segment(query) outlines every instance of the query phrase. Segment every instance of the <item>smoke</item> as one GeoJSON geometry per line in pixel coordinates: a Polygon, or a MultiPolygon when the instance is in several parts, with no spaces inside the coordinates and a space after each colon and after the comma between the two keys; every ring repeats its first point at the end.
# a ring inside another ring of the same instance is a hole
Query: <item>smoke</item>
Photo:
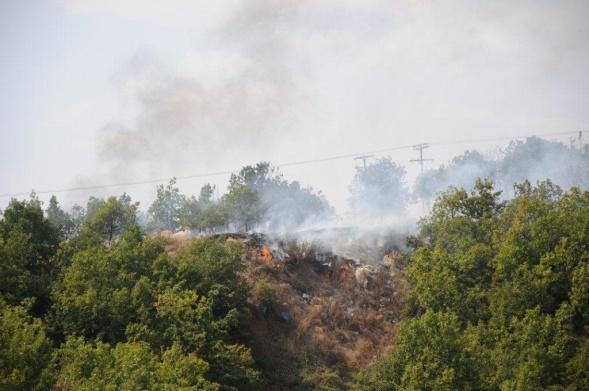
{"type": "Polygon", "coordinates": [[[311,188],[304,188],[296,181],[288,183],[286,181],[279,186],[265,189],[260,193],[264,203],[269,206],[264,215],[263,222],[258,228],[263,231],[286,234],[304,227],[316,226],[318,224],[325,224],[326,221],[330,221],[334,218],[335,210],[329,204],[321,192],[316,192],[311,188]]]}
{"type": "MultiPolygon", "coordinates": [[[[585,115],[583,86],[587,86],[585,73],[579,71],[587,61],[586,25],[581,19],[587,4],[575,1],[557,5],[525,1],[515,6],[510,2],[487,3],[463,1],[450,5],[438,2],[368,0],[364,2],[340,1],[251,0],[244,2],[227,1],[188,7],[186,1],[175,0],[173,7],[127,0],[106,5],[94,0],[85,1],[112,14],[124,14],[153,23],[173,25],[172,9],[181,14],[181,29],[189,28],[192,12],[195,25],[205,24],[207,28],[194,28],[185,34],[193,40],[191,51],[156,57],[139,53],[116,79],[127,106],[98,132],[99,159],[108,176],[81,182],[105,183],[229,170],[261,160],[280,161],[304,160],[334,154],[422,142],[432,138],[432,130],[459,138],[498,130],[506,134],[506,118],[511,128],[543,130],[550,127],[576,128],[585,115]],[[210,19],[200,14],[212,12],[210,19]]],[[[298,179],[324,190],[330,201],[339,208],[346,208],[346,189],[352,173],[325,165],[321,170],[292,167],[288,170],[298,179]]],[[[74,11],[85,6],[72,4],[74,11]]]]}
{"type": "Polygon", "coordinates": [[[414,191],[414,197],[420,201],[431,202],[439,192],[446,190],[449,186],[453,186],[461,188],[470,189],[474,186],[477,178],[490,178],[494,177],[494,164],[486,159],[479,151],[466,151],[463,155],[455,157],[448,165],[443,165],[437,169],[427,170],[416,179],[414,191]]]}
{"type": "Polygon", "coordinates": [[[523,142],[514,142],[509,145],[505,152],[504,158],[496,162],[497,167],[496,180],[499,186],[504,192],[506,197],[513,196],[513,184],[528,180],[532,183],[548,179],[565,190],[575,186],[584,189],[589,188],[589,148],[585,147],[579,149],[565,146],[561,143],[548,141],[533,137],[523,142]]]}
{"type": "Polygon", "coordinates": [[[162,175],[171,172],[183,172],[188,166],[193,173],[200,166],[202,172],[212,167],[227,167],[227,159],[238,150],[241,158],[263,154],[264,149],[273,143],[275,128],[288,129],[294,118],[292,114],[297,103],[297,87],[288,64],[288,25],[296,16],[300,3],[296,1],[257,0],[245,2],[224,26],[210,35],[212,49],[207,53],[194,54],[185,70],[170,69],[144,56],[139,56],[130,64],[129,69],[117,77],[122,92],[130,93],[136,107],[136,116],[129,121],[112,121],[99,132],[98,143],[99,156],[109,168],[109,177],[121,180],[141,174],[162,175]]]}
{"type": "MultiPolygon", "coordinates": [[[[207,31],[197,37],[199,47],[179,61],[166,62],[141,53],[115,78],[122,95],[130,101],[129,111],[104,126],[98,134],[98,152],[110,182],[234,169],[246,162],[303,160],[342,152],[369,150],[382,143],[387,146],[411,144],[432,139],[429,129],[467,139],[475,129],[480,134],[505,129],[506,118],[510,128],[575,128],[584,117],[586,74],[580,71],[587,62],[587,25],[582,19],[588,4],[574,1],[555,6],[548,2],[492,3],[462,1],[450,6],[438,2],[388,1],[372,0],[365,2],[251,0],[231,3],[233,11],[221,25],[211,22],[207,31]]],[[[391,227],[406,227],[416,220],[421,199],[432,201],[436,193],[452,185],[470,188],[477,177],[492,177],[508,196],[514,182],[526,177],[533,181],[549,175],[566,187],[586,171],[586,158],[556,169],[565,158],[557,149],[541,149],[527,152],[510,164],[501,165],[499,161],[474,152],[457,158],[447,166],[423,174],[415,187],[413,203],[406,204],[409,192],[403,185],[367,186],[354,216],[341,216],[315,211],[328,210],[326,198],[310,196],[314,192],[279,188],[260,193],[269,208],[260,229],[277,232],[290,230],[335,229],[353,225],[380,232],[391,227]],[[398,197],[389,197],[398,188],[398,197]]],[[[304,182],[325,190],[331,202],[345,203],[351,171],[338,168],[329,173],[315,168],[304,171],[304,182]]],[[[134,2],[132,16],[147,12],[140,2],[134,2]]],[[[158,12],[150,12],[149,20],[159,20],[158,12]]],[[[102,181],[94,177],[89,184],[102,181]]]]}
{"type": "Polygon", "coordinates": [[[367,218],[373,221],[382,219],[392,215],[398,217],[404,213],[406,208],[409,197],[409,191],[404,183],[405,169],[393,162],[391,158],[381,158],[362,167],[357,167],[355,175],[350,188],[351,197],[350,202],[352,212],[356,217],[367,218]]]}
{"type": "Polygon", "coordinates": [[[424,201],[431,202],[439,192],[444,191],[451,186],[471,189],[478,178],[485,178],[492,179],[498,189],[502,191],[504,199],[514,195],[514,184],[527,180],[534,183],[548,179],[565,190],[575,186],[585,189],[589,188],[589,147],[579,145],[568,147],[559,142],[546,140],[535,137],[529,137],[524,142],[520,141],[511,143],[495,157],[485,157],[477,151],[469,151],[451,161],[448,165],[432,170],[428,170],[417,178],[414,192],[415,196],[424,201]]]}
{"type": "Polygon", "coordinates": [[[505,200],[515,196],[514,185],[527,180],[532,183],[548,180],[566,190],[576,186],[584,190],[589,189],[589,147],[579,138],[567,146],[560,142],[531,137],[523,141],[514,141],[496,154],[487,156],[478,151],[468,151],[452,160],[449,164],[425,172],[417,178],[413,188],[412,202],[408,202],[410,191],[404,185],[404,169],[386,158],[356,169],[356,175],[351,187],[352,216],[339,221],[326,221],[313,228],[300,228],[296,233],[301,240],[319,241],[340,255],[370,263],[380,262],[385,254],[392,250],[405,250],[404,239],[407,235],[415,232],[417,219],[428,211],[415,207],[420,204],[430,205],[439,193],[447,190],[451,187],[472,189],[477,179],[492,179],[505,200]]]}

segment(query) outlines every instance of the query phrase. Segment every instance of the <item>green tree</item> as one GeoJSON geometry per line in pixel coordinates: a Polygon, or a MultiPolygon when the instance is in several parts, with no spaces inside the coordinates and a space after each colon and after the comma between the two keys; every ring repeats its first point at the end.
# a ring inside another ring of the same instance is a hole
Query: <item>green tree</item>
{"type": "Polygon", "coordinates": [[[589,164],[589,156],[587,149],[583,150],[569,147],[560,142],[547,140],[537,137],[529,137],[524,141],[512,141],[505,151],[503,158],[497,162],[497,171],[496,180],[498,184],[507,190],[515,183],[527,180],[534,182],[552,178],[558,181],[558,185],[568,189],[576,186],[584,188],[589,188],[589,172],[586,168],[589,164]],[[553,162],[560,162],[554,165],[553,162]]]}
{"type": "Polygon", "coordinates": [[[469,189],[473,188],[476,182],[477,178],[495,178],[496,172],[496,162],[485,159],[483,155],[476,151],[466,151],[465,153],[452,159],[449,164],[443,165],[436,169],[426,170],[417,177],[414,187],[414,195],[421,200],[429,203],[449,187],[453,187],[469,189]]]}
{"type": "Polygon", "coordinates": [[[460,326],[459,319],[451,313],[439,313],[428,311],[422,316],[415,319],[409,319],[402,324],[392,352],[378,363],[372,371],[360,374],[357,388],[368,390],[467,390],[477,388],[477,380],[472,357],[465,348],[465,343],[460,326]]]}
{"type": "Polygon", "coordinates": [[[236,185],[231,188],[229,192],[224,196],[222,200],[225,213],[229,222],[235,224],[236,228],[246,232],[252,229],[256,223],[260,222],[263,216],[264,208],[258,192],[251,188],[244,185],[236,185]]]}
{"type": "Polygon", "coordinates": [[[173,290],[168,290],[158,296],[156,304],[157,313],[152,327],[151,342],[156,346],[173,347],[176,343],[183,351],[194,352],[208,362],[209,368],[207,378],[223,385],[228,389],[253,389],[259,383],[259,373],[253,368],[254,362],[249,349],[242,345],[228,343],[231,339],[231,332],[238,324],[237,312],[234,308],[230,310],[223,316],[215,316],[213,309],[214,301],[203,296],[198,297],[194,291],[185,290],[181,291],[173,290]]]}
{"type": "Polygon", "coordinates": [[[86,342],[81,338],[69,338],[66,342],[54,355],[53,362],[58,371],[56,385],[59,389],[68,390],[192,390],[218,390],[219,386],[206,380],[204,376],[209,366],[195,354],[185,355],[177,345],[173,345],[170,349],[164,351],[161,357],[151,351],[148,345],[143,342],[119,343],[113,348],[107,344],[99,342],[92,344],[86,342]]]}
{"type": "Polygon", "coordinates": [[[49,388],[51,379],[44,376],[44,371],[50,361],[52,349],[51,342],[47,336],[42,322],[38,319],[32,318],[23,307],[12,307],[0,301],[0,390],[41,390],[49,388]]]}
{"type": "Polygon", "coordinates": [[[360,167],[356,168],[355,176],[350,187],[351,196],[350,200],[350,204],[354,212],[360,215],[365,215],[373,217],[385,214],[394,214],[404,211],[407,202],[409,198],[409,193],[404,182],[405,169],[395,163],[389,158],[382,158],[364,167],[360,167]]]}
{"type": "Polygon", "coordinates": [[[242,168],[238,174],[232,174],[229,183],[229,190],[245,186],[252,190],[262,192],[266,190],[267,188],[278,185],[284,181],[281,174],[268,162],[261,162],[253,166],[246,166],[242,168]]]}
{"type": "Polygon", "coordinates": [[[62,238],[67,238],[71,236],[75,231],[75,223],[71,216],[66,212],[60,208],[59,204],[55,196],[52,196],[49,201],[49,205],[46,210],[46,215],[49,222],[57,229],[60,234],[62,238]]]}
{"type": "Polygon", "coordinates": [[[153,230],[169,230],[174,231],[181,227],[182,223],[182,217],[187,215],[190,210],[187,206],[188,199],[180,193],[179,189],[176,185],[176,181],[173,177],[166,186],[162,185],[158,186],[156,198],[148,209],[148,213],[150,221],[149,223],[153,230]]]}
{"type": "Polygon", "coordinates": [[[178,216],[178,227],[185,229],[198,228],[199,220],[201,219],[202,211],[201,206],[196,197],[192,196],[185,199],[179,211],[178,216]]]}
{"type": "MultiPolygon", "coordinates": [[[[589,192],[574,188],[564,193],[549,180],[533,186],[527,181],[515,186],[515,198],[506,202],[500,201],[500,195],[489,181],[478,181],[472,193],[461,189],[452,189],[441,194],[427,217],[421,220],[418,234],[408,240],[411,248],[409,261],[405,271],[412,287],[408,303],[417,302],[414,314],[435,312],[441,316],[452,316],[460,334],[460,350],[470,359],[464,364],[474,376],[468,384],[432,383],[416,374],[437,374],[432,368],[446,368],[445,354],[416,356],[422,343],[418,339],[409,343],[411,356],[406,361],[419,371],[409,373],[393,358],[385,358],[377,364],[372,374],[365,374],[359,380],[360,385],[383,379],[382,389],[416,389],[471,388],[487,390],[505,390],[584,389],[584,367],[589,366],[586,353],[586,331],[589,325],[587,316],[589,244],[589,192]]],[[[406,325],[428,318],[424,315],[417,319],[408,319],[402,326],[391,357],[396,357],[403,352],[406,325]]],[[[441,331],[432,326],[429,330],[419,329],[423,339],[435,341],[441,331]]]]}
{"type": "Polygon", "coordinates": [[[425,308],[437,311],[452,310],[463,319],[472,321],[489,318],[487,292],[490,286],[493,272],[491,264],[495,255],[491,240],[493,231],[498,224],[499,216],[505,205],[499,200],[500,192],[493,191],[493,184],[488,181],[477,181],[474,190],[469,193],[462,189],[453,189],[441,194],[432,209],[431,215],[420,222],[419,247],[414,253],[411,262],[406,271],[407,276],[414,288],[414,292],[420,305],[425,308]]]}
{"type": "Polygon", "coordinates": [[[314,192],[312,188],[304,188],[297,182],[287,182],[278,170],[267,162],[261,162],[254,166],[244,166],[239,173],[231,176],[229,187],[229,193],[225,197],[229,203],[225,209],[231,222],[247,226],[246,231],[253,225],[263,222],[270,229],[277,229],[292,228],[313,220],[320,221],[333,215],[333,210],[321,193],[314,192]]]}
{"type": "MultiPolygon", "coordinates": [[[[160,238],[144,239],[138,227],[134,225],[109,247],[100,240],[74,249],[71,261],[53,287],[54,304],[49,319],[56,334],[66,337],[81,336],[96,348],[84,342],[83,349],[100,354],[100,341],[117,344],[113,354],[125,343],[147,344],[153,352],[181,349],[183,355],[195,354],[203,360],[207,367],[205,378],[221,385],[225,389],[254,389],[260,380],[249,349],[237,342],[240,334],[240,317],[246,307],[247,287],[241,279],[241,249],[236,245],[227,245],[223,239],[205,238],[197,240],[189,247],[181,250],[172,262],[164,252],[164,241],[160,238]]],[[[74,389],[88,387],[103,380],[108,382],[97,387],[108,388],[115,376],[94,379],[89,371],[81,384],[73,382],[79,375],[64,377],[74,389]]],[[[145,379],[131,385],[157,390],[159,385],[152,385],[149,362],[145,360],[146,371],[126,375],[145,379]]],[[[181,366],[195,365],[194,357],[182,358],[170,353],[181,366]]],[[[109,372],[109,368],[99,369],[98,373],[109,372]]],[[[106,352],[104,360],[113,360],[106,352]]],[[[127,387],[120,382],[115,387],[127,387]]]]}
{"type": "Polygon", "coordinates": [[[222,203],[216,203],[207,206],[201,213],[197,224],[197,228],[201,231],[212,233],[221,227],[226,226],[227,222],[225,210],[225,205],[222,203]]]}
{"type": "Polygon", "coordinates": [[[569,389],[576,391],[586,390],[589,389],[589,340],[585,340],[578,345],[580,345],[572,358],[567,362],[566,367],[567,379],[570,385],[569,389]]]}
{"type": "Polygon", "coordinates": [[[215,186],[214,186],[210,184],[205,184],[201,189],[199,193],[199,196],[197,200],[201,208],[205,208],[209,206],[213,203],[214,199],[215,186]]]}
{"type": "Polygon", "coordinates": [[[88,199],[86,207],[86,218],[89,218],[94,215],[95,212],[105,203],[105,199],[97,198],[93,196],[92,196],[88,199]]]}
{"type": "Polygon", "coordinates": [[[124,194],[118,198],[110,196],[107,200],[89,201],[88,213],[85,228],[100,235],[105,242],[109,244],[116,238],[131,226],[136,223],[137,215],[138,203],[132,203],[131,199],[128,195],[124,194]]]}
{"type": "Polygon", "coordinates": [[[17,304],[25,298],[35,298],[33,309],[36,314],[44,313],[49,304],[49,289],[51,281],[59,270],[59,264],[52,260],[58,248],[59,236],[57,231],[44,216],[40,202],[34,198],[29,201],[22,201],[12,200],[4,212],[0,225],[0,295],[11,304],[17,304]]]}
{"type": "Polygon", "coordinates": [[[205,184],[201,189],[198,198],[193,196],[186,199],[180,211],[179,222],[181,227],[195,229],[206,232],[213,232],[220,227],[225,226],[225,212],[222,204],[215,201],[213,197],[215,187],[209,184],[205,184]]]}
{"type": "MultiPolygon", "coordinates": [[[[485,363],[493,368],[493,372],[491,385],[501,389],[518,390],[543,390],[552,386],[557,387],[565,384],[565,366],[571,351],[571,340],[568,308],[564,307],[554,316],[541,314],[539,307],[527,311],[522,318],[513,318],[504,322],[494,319],[490,324],[488,332],[495,341],[490,348],[490,360],[485,363]]],[[[481,346],[471,346],[472,350],[476,351],[481,346]]]]}
{"type": "Polygon", "coordinates": [[[215,315],[225,315],[233,308],[244,308],[246,304],[247,288],[241,280],[240,273],[244,267],[241,260],[242,252],[238,245],[227,245],[222,238],[203,238],[193,242],[191,246],[180,252],[174,263],[175,270],[173,275],[168,275],[166,288],[176,286],[185,289],[193,289],[197,294],[207,297],[212,302],[215,315]]]}
{"type": "Polygon", "coordinates": [[[128,230],[112,248],[108,248],[99,243],[93,246],[79,250],[73,256],[70,264],[64,271],[62,277],[53,285],[52,296],[54,303],[51,319],[56,328],[66,335],[80,335],[90,338],[98,338],[106,341],[115,342],[123,340],[127,324],[140,321],[146,310],[154,302],[150,290],[144,286],[150,285],[151,265],[163,252],[163,245],[158,242],[142,240],[138,227],[135,226],[128,230]]]}

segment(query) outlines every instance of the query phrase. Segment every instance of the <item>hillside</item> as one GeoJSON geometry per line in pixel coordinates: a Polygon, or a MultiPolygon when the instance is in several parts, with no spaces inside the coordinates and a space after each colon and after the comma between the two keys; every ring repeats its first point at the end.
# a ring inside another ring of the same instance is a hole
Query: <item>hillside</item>
{"type": "Polygon", "coordinates": [[[128,197],[102,199],[78,228],[53,223],[46,217],[36,197],[26,201],[13,200],[0,221],[0,389],[58,390],[62,391],[127,389],[166,390],[401,390],[410,389],[555,390],[572,391],[588,389],[589,259],[589,192],[574,188],[563,191],[548,180],[534,185],[527,182],[516,185],[516,197],[505,201],[490,181],[479,180],[472,190],[451,188],[439,196],[428,215],[420,220],[414,235],[353,229],[304,231],[285,236],[250,233],[192,233],[188,231],[147,233],[136,223],[137,209],[128,197]]]}
{"type": "MultiPolygon", "coordinates": [[[[259,234],[223,234],[216,237],[231,243],[238,243],[243,250],[244,278],[252,292],[248,299],[248,312],[247,323],[249,334],[245,341],[266,377],[265,389],[305,389],[322,384],[339,388],[352,379],[351,375],[359,368],[368,366],[390,346],[399,320],[402,296],[407,287],[399,272],[402,261],[402,254],[393,250],[386,258],[389,265],[367,266],[357,261],[337,255],[325,246],[294,239],[282,240],[259,234]]],[[[176,234],[164,233],[168,253],[172,255],[195,239],[183,233],[176,234]]]]}

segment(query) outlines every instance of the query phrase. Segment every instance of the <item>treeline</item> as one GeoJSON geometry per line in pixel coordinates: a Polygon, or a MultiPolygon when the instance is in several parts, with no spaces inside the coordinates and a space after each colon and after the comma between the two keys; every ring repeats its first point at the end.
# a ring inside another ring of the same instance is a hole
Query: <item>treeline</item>
{"type": "Polygon", "coordinates": [[[439,193],[451,186],[471,189],[478,178],[487,178],[493,180],[495,184],[503,193],[505,199],[514,197],[513,184],[527,180],[533,183],[549,178],[557,185],[566,190],[574,186],[584,189],[589,188],[589,145],[567,146],[559,142],[546,140],[536,137],[530,137],[523,141],[516,141],[512,142],[494,158],[487,158],[477,151],[468,151],[463,154],[454,158],[451,162],[436,169],[427,170],[417,178],[414,190],[414,197],[426,201],[433,201],[439,193]]]}
{"type": "Polygon", "coordinates": [[[490,181],[477,181],[474,190],[452,189],[440,195],[429,215],[420,222],[418,234],[407,239],[410,247],[405,274],[413,289],[406,299],[406,318],[402,322],[392,351],[372,368],[358,375],[356,389],[366,390],[589,390],[589,384],[589,209],[589,192],[574,188],[564,193],[549,181],[533,186],[526,182],[515,187],[515,198],[504,202],[490,181]]]}
{"type": "Polygon", "coordinates": [[[111,197],[105,200],[92,197],[88,201],[86,209],[76,204],[69,213],[62,210],[54,196],[50,199],[47,214],[49,220],[67,238],[78,233],[83,222],[94,218],[96,211],[113,216],[102,229],[107,234],[109,242],[123,228],[130,223],[138,222],[147,232],[158,232],[164,230],[174,231],[182,229],[205,233],[212,233],[226,231],[249,231],[256,227],[270,230],[291,229],[306,223],[324,220],[333,216],[334,211],[322,194],[309,187],[303,187],[296,181],[290,182],[284,179],[281,173],[266,161],[253,166],[246,166],[237,174],[232,174],[226,194],[216,198],[214,186],[207,184],[201,188],[198,196],[189,196],[182,194],[173,178],[168,184],[158,186],[155,199],[144,215],[140,212],[138,203],[133,203],[128,195],[124,194],[120,198],[111,197]],[[103,204],[109,207],[99,209],[103,204]]]}
{"type": "Polygon", "coordinates": [[[589,188],[589,146],[568,147],[559,142],[530,137],[525,140],[510,143],[506,149],[498,153],[496,158],[487,158],[477,151],[467,151],[463,154],[454,158],[451,162],[438,168],[425,171],[417,177],[413,188],[407,185],[405,177],[406,171],[404,166],[396,163],[390,158],[386,157],[369,161],[366,167],[357,167],[350,189],[350,211],[355,217],[375,223],[381,218],[402,216],[408,204],[419,201],[429,206],[440,193],[453,186],[472,189],[478,177],[492,180],[501,191],[504,199],[514,197],[513,184],[527,180],[533,183],[549,178],[562,188],[568,189],[574,186],[584,189],[589,188]]]}
{"type": "Polygon", "coordinates": [[[366,166],[357,168],[350,189],[350,206],[352,214],[359,218],[371,221],[385,217],[397,217],[403,214],[408,204],[412,202],[422,202],[428,205],[432,203],[440,193],[451,187],[472,188],[478,178],[491,179],[502,192],[502,198],[508,199],[514,196],[513,184],[527,180],[533,183],[549,178],[556,184],[565,189],[576,187],[584,189],[589,188],[589,146],[568,147],[559,142],[549,141],[534,136],[523,141],[511,142],[506,149],[498,153],[495,158],[487,158],[477,151],[468,151],[456,157],[449,163],[438,168],[427,170],[418,176],[412,189],[405,181],[405,167],[396,163],[390,158],[381,158],[370,161],[366,166]]]}
{"type": "MultiPolygon", "coordinates": [[[[161,237],[147,238],[137,224],[137,205],[125,196],[92,202],[95,207],[66,240],[66,230],[53,225],[37,199],[11,202],[0,222],[0,389],[65,390],[123,389],[195,389],[228,390],[264,389],[265,375],[258,370],[248,347],[241,342],[247,340],[247,297],[252,294],[240,276],[242,267],[240,247],[212,237],[199,239],[170,260],[161,237]]],[[[516,186],[516,197],[506,202],[490,181],[477,181],[474,190],[450,189],[439,196],[430,214],[420,221],[418,234],[408,238],[404,273],[412,288],[405,298],[405,314],[390,352],[372,367],[359,372],[350,387],[361,390],[431,389],[436,390],[587,390],[589,382],[589,192],[573,188],[565,193],[549,181],[533,186],[526,182],[516,186]]]]}
{"type": "Polygon", "coordinates": [[[262,389],[264,378],[257,369],[249,349],[241,342],[246,340],[249,288],[240,276],[243,266],[240,246],[226,243],[223,238],[204,237],[183,249],[171,260],[165,250],[164,239],[151,234],[163,230],[188,229],[211,233],[227,230],[245,231],[263,224],[271,228],[301,224],[313,217],[322,218],[333,212],[321,194],[287,181],[266,162],[243,169],[231,178],[227,193],[215,199],[213,186],[204,185],[198,197],[182,195],[174,182],[158,187],[156,198],[144,215],[128,195],[103,199],[91,196],[85,208],[76,205],[67,213],[53,196],[45,209],[34,193],[28,201],[12,200],[0,217],[0,390],[84,390],[107,389],[233,390],[262,389]]]}
{"type": "Polygon", "coordinates": [[[11,202],[0,221],[0,390],[195,390],[234,390],[260,389],[260,377],[248,348],[239,342],[243,332],[243,319],[248,291],[238,274],[242,268],[240,248],[212,238],[201,239],[182,251],[172,260],[167,257],[162,238],[146,239],[136,222],[136,206],[126,197],[99,201],[80,226],[61,231],[46,218],[38,199],[11,202]],[[60,240],[66,231],[70,234],[69,240],[60,240]]]}
{"type": "MultiPolygon", "coordinates": [[[[205,185],[198,196],[183,196],[173,181],[158,188],[156,199],[143,216],[129,196],[90,199],[84,209],[78,206],[66,213],[53,197],[45,209],[36,196],[24,201],[12,200],[0,218],[0,390],[189,389],[232,390],[264,389],[264,375],[258,371],[247,345],[247,299],[250,293],[240,274],[242,268],[240,248],[209,236],[197,240],[170,260],[162,239],[150,233],[183,228],[211,233],[226,230],[291,227],[334,213],[321,194],[287,181],[266,162],[233,174],[226,194],[216,198],[212,186],[205,185]]],[[[418,234],[408,237],[405,276],[412,288],[405,301],[405,315],[391,351],[371,368],[360,372],[351,387],[364,390],[438,389],[527,390],[589,390],[589,192],[574,187],[565,192],[549,181],[532,186],[527,180],[516,186],[513,197],[509,200],[488,181],[478,180],[471,192],[457,187],[441,192],[429,215],[420,221],[418,234]]],[[[403,183],[404,169],[385,158],[358,169],[350,192],[353,209],[377,218],[377,211],[402,209],[412,195],[403,183]]],[[[578,179],[587,173],[586,165],[570,175],[578,179]]]]}
{"type": "MultiPolygon", "coordinates": [[[[450,187],[472,188],[478,178],[491,179],[502,192],[503,198],[507,199],[513,196],[513,184],[528,180],[533,183],[548,178],[565,189],[575,186],[584,189],[589,188],[589,147],[578,148],[568,147],[560,143],[532,137],[523,142],[512,142],[497,160],[487,159],[477,151],[468,151],[451,162],[436,169],[426,171],[418,177],[413,188],[407,185],[405,177],[406,169],[387,156],[369,162],[365,167],[357,167],[349,190],[349,207],[352,217],[358,218],[360,222],[377,222],[384,218],[398,217],[403,215],[409,203],[422,202],[429,204],[443,191],[450,187]]],[[[226,193],[219,197],[215,197],[216,189],[209,184],[203,186],[198,195],[185,195],[181,193],[174,180],[158,187],[155,200],[144,213],[124,194],[118,201],[128,209],[134,206],[138,211],[140,225],[149,232],[185,229],[206,233],[229,231],[249,231],[254,229],[272,231],[289,231],[306,224],[321,223],[335,216],[335,212],[322,194],[309,187],[303,187],[296,181],[288,182],[279,171],[265,161],[256,165],[243,167],[239,173],[231,175],[226,193]]],[[[91,217],[102,202],[115,203],[114,199],[103,200],[92,197],[85,208],[76,205],[68,214],[60,209],[55,198],[50,199],[48,214],[50,221],[68,235],[76,233],[84,220],[91,217]]]]}

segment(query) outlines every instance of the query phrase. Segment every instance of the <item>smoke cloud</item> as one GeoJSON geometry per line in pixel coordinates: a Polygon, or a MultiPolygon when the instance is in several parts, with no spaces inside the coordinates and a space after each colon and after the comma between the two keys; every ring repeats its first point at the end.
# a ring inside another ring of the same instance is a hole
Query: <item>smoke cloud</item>
{"type": "Polygon", "coordinates": [[[589,188],[589,146],[580,144],[581,140],[577,140],[575,145],[568,147],[559,142],[545,140],[534,136],[525,140],[511,143],[496,156],[487,157],[476,151],[468,151],[462,155],[453,159],[449,164],[433,170],[428,170],[417,178],[414,193],[417,198],[431,203],[439,192],[447,190],[449,186],[471,189],[478,178],[485,179],[492,179],[505,198],[511,198],[514,194],[514,184],[529,180],[532,184],[548,179],[565,190],[575,186],[585,189],[589,188]]]}
{"type": "Polygon", "coordinates": [[[194,59],[196,71],[183,72],[168,69],[138,57],[123,75],[119,75],[121,89],[130,90],[136,99],[137,115],[127,124],[112,121],[100,131],[98,142],[99,156],[111,168],[110,175],[121,180],[145,172],[160,175],[171,172],[182,172],[188,165],[193,172],[200,166],[202,171],[214,167],[232,167],[237,163],[226,164],[230,153],[239,152],[240,159],[263,154],[264,148],[275,142],[273,129],[289,129],[293,120],[292,113],[297,103],[297,86],[288,65],[289,40],[286,27],[296,16],[300,1],[268,1],[258,0],[244,3],[221,29],[214,32],[211,45],[231,54],[222,58],[229,63],[217,63],[215,49],[202,59],[213,63],[206,65],[198,64],[198,55],[194,59]],[[218,68],[211,72],[206,71],[206,67],[218,68]]]}

